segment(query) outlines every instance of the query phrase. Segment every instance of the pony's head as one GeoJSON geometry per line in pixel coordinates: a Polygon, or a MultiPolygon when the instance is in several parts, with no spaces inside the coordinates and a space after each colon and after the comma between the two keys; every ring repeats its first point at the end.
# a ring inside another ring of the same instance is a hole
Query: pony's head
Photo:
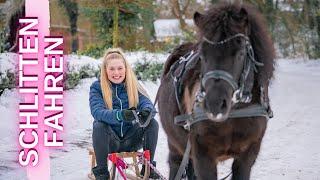
{"type": "Polygon", "coordinates": [[[247,56],[248,46],[251,46],[249,37],[250,29],[248,21],[248,14],[245,8],[244,8],[239,5],[224,5],[211,9],[204,14],[201,14],[197,12],[194,15],[194,21],[200,32],[200,45],[199,50],[201,62],[201,90],[204,96],[203,103],[203,107],[210,119],[216,121],[223,121],[227,119],[230,111],[240,92],[241,81],[245,81],[243,73],[244,73],[247,56]]]}

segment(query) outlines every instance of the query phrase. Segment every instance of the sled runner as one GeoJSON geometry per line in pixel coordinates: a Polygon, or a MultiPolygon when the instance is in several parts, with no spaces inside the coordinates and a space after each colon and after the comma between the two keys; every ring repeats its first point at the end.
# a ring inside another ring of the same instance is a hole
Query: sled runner
{"type": "MultiPolygon", "coordinates": [[[[117,178],[115,177],[119,177],[122,179],[127,180],[144,180],[148,179],[150,171],[150,166],[148,162],[150,162],[150,153],[149,151],[146,151],[142,152],[127,152],[113,153],[108,155],[108,159],[111,164],[112,164],[110,170],[109,169],[110,179],[113,180],[117,178]],[[143,176],[140,175],[141,168],[139,168],[139,165],[145,165],[146,169],[143,176]]],[[[88,148],[90,159],[90,173],[88,174],[88,178],[92,180],[96,180],[91,170],[92,168],[96,166],[96,159],[94,151],[92,148],[88,148]]]]}

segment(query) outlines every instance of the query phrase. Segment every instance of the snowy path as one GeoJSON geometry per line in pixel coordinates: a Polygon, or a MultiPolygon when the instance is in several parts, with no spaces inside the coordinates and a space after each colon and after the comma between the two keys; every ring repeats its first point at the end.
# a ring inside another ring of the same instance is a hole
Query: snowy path
{"type": "MultiPolygon", "coordinates": [[[[320,180],[320,121],[318,113],[320,112],[320,98],[319,94],[320,84],[320,61],[305,63],[301,62],[280,60],[278,63],[276,74],[276,78],[273,83],[270,90],[271,102],[275,117],[269,121],[268,128],[263,141],[261,152],[252,171],[252,179],[257,180],[283,179],[288,180],[301,179],[320,180]]],[[[85,79],[78,88],[65,92],[65,107],[67,108],[65,112],[65,148],[62,150],[54,150],[51,154],[51,179],[81,180],[85,180],[89,169],[89,157],[86,148],[91,146],[92,118],[89,111],[88,102],[88,92],[90,84],[95,79],[85,79]]],[[[17,164],[17,136],[18,132],[16,123],[18,119],[15,108],[18,102],[16,91],[6,91],[0,98],[0,112],[1,116],[0,127],[0,139],[2,146],[0,146],[0,179],[11,179],[16,180],[25,179],[25,173],[17,164]]],[[[160,127],[159,138],[156,157],[157,165],[161,172],[167,176],[168,172],[167,156],[168,152],[167,147],[166,136],[160,127]]],[[[153,99],[158,86],[155,84],[146,82],[144,85],[153,99]]],[[[219,177],[228,173],[231,161],[228,161],[219,166],[219,177]]]]}
{"type": "Polygon", "coordinates": [[[277,69],[276,78],[271,89],[272,106],[275,117],[269,121],[267,132],[264,138],[261,152],[253,171],[253,179],[286,179],[290,180],[297,179],[306,179],[313,180],[320,179],[320,131],[319,133],[320,123],[318,114],[320,111],[320,98],[319,94],[320,82],[320,63],[300,64],[295,64],[284,61],[280,61],[279,66],[277,69]]]}

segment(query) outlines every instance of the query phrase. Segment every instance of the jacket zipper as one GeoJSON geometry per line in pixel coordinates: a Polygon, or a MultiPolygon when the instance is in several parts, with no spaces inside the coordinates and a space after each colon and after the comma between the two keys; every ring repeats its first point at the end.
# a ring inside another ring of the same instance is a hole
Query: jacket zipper
{"type": "MultiPolygon", "coordinates": [[[[117,98],[120,102],[120,107],[122,111],[122,102],[120,98],[118,97],[117,88],[119,86],[116,86],[116,96],[117,98]]],[[[121,137],[123,137],[123,120],[121,123],[121,127],[120,132],[121,130],[120,134],[121,132],[121,137]]]]}

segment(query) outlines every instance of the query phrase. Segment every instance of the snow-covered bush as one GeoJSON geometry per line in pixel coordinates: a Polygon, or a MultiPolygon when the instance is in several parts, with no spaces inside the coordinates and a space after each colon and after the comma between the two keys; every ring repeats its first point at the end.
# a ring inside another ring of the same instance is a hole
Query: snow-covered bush
{"type": "Polygon", "coordinates": [[[14,88],[16,84],[16,80],[17,70],[16,68],[17,64],[18,55],[14,53],[1,53],[0,56],[0,96],[4,90],[5,89],[9,89],[14,88]]]}
{"type": "Polygon", "coordinates": [[[99,71],[98,69],[94,69],[92,66],[88,65],[81,67],[79,71],[70,71],[66,72],[66,74],[64,80],[64,88],[67,89],[72,89],[79,84],[80,80],[82,79],[94,77],[98,77],[99,71]]]}
{"type": "Polygon", "coordinates": [[[0,72],[0,96],[4,90],[5,89],[11,89],[15,87],[16,82],[15,73],[10,70],[6,70],[5,72],[0,72]]]}
{"type": "MultiPolygon", "coordinates": [[[[99,77],[101,60],[102,59],[98,60],[87,56],[71,55],[67,55],[64,57],[66,64],[64,79],[64,89],[72,89],[78,85],[82,79],[95,77],[99,77]]],[[[137,52],[130,52],[126,53],[127,58],[135,71],[139,80],[143,80],[156,81],[160,76],[162,72],[164,62],[167,58],[168,54],[163,54],[151,53],[143,51],[137,52]]],[[[0,95],[6,88],[10,89],[16,87],[16,80],[18,79],[16,70],[17,64],[17,54],[11,53],[2,53],[0,56],[0,95]]]]}
{"type": "Polygon", "coordinates": [[[156,81],[159,77],[160,79],[161,72],[162,74],[163,65],[169,54],[157,53],[152,53],[144,51],[140,51],[136,52],[126,53],[127,58],[132,66],[136,74],[138,79],[141,80],[145,81],[147,80],[152,81],[156,81]]]}
{"type": "Polygon", "coordinates": [[[134,70],[136,74],[138,79],[141,80],[145,81],[146,80],[155,81],[160,78],[163,68],[163,63],[159,62],[146,61],[142,62],[137,62],[134,67],[134,70]]]}
{"type": "Polygon", "coordinates": [[[5,28],[1,28],[0,31],[0,53],[5,52],[6,47],[7,48],[6,36],[5,32],[6,34],[6,29],[5,28]]]}
{"type": "Polygon", "coordinates": [[[91,57],[96,58],[102,57],[104,53],[106,48],[101,46],[95,45],[89,45],[85,50],[81,51],[78,52],[79,55],[83,55],[91,57]]]}
{"type": "Polygon", "coordinates": [[[98,76],[99,72],[100,61],[97,60],[93,58],[87,56],[69,55],[65,57],[67,64],[67,69],[65,73],[64,82],[64,88],[67,89],[72,89],[79,84],[80,80],[83,79],[87,78],[96,77],[98,76]]]}

